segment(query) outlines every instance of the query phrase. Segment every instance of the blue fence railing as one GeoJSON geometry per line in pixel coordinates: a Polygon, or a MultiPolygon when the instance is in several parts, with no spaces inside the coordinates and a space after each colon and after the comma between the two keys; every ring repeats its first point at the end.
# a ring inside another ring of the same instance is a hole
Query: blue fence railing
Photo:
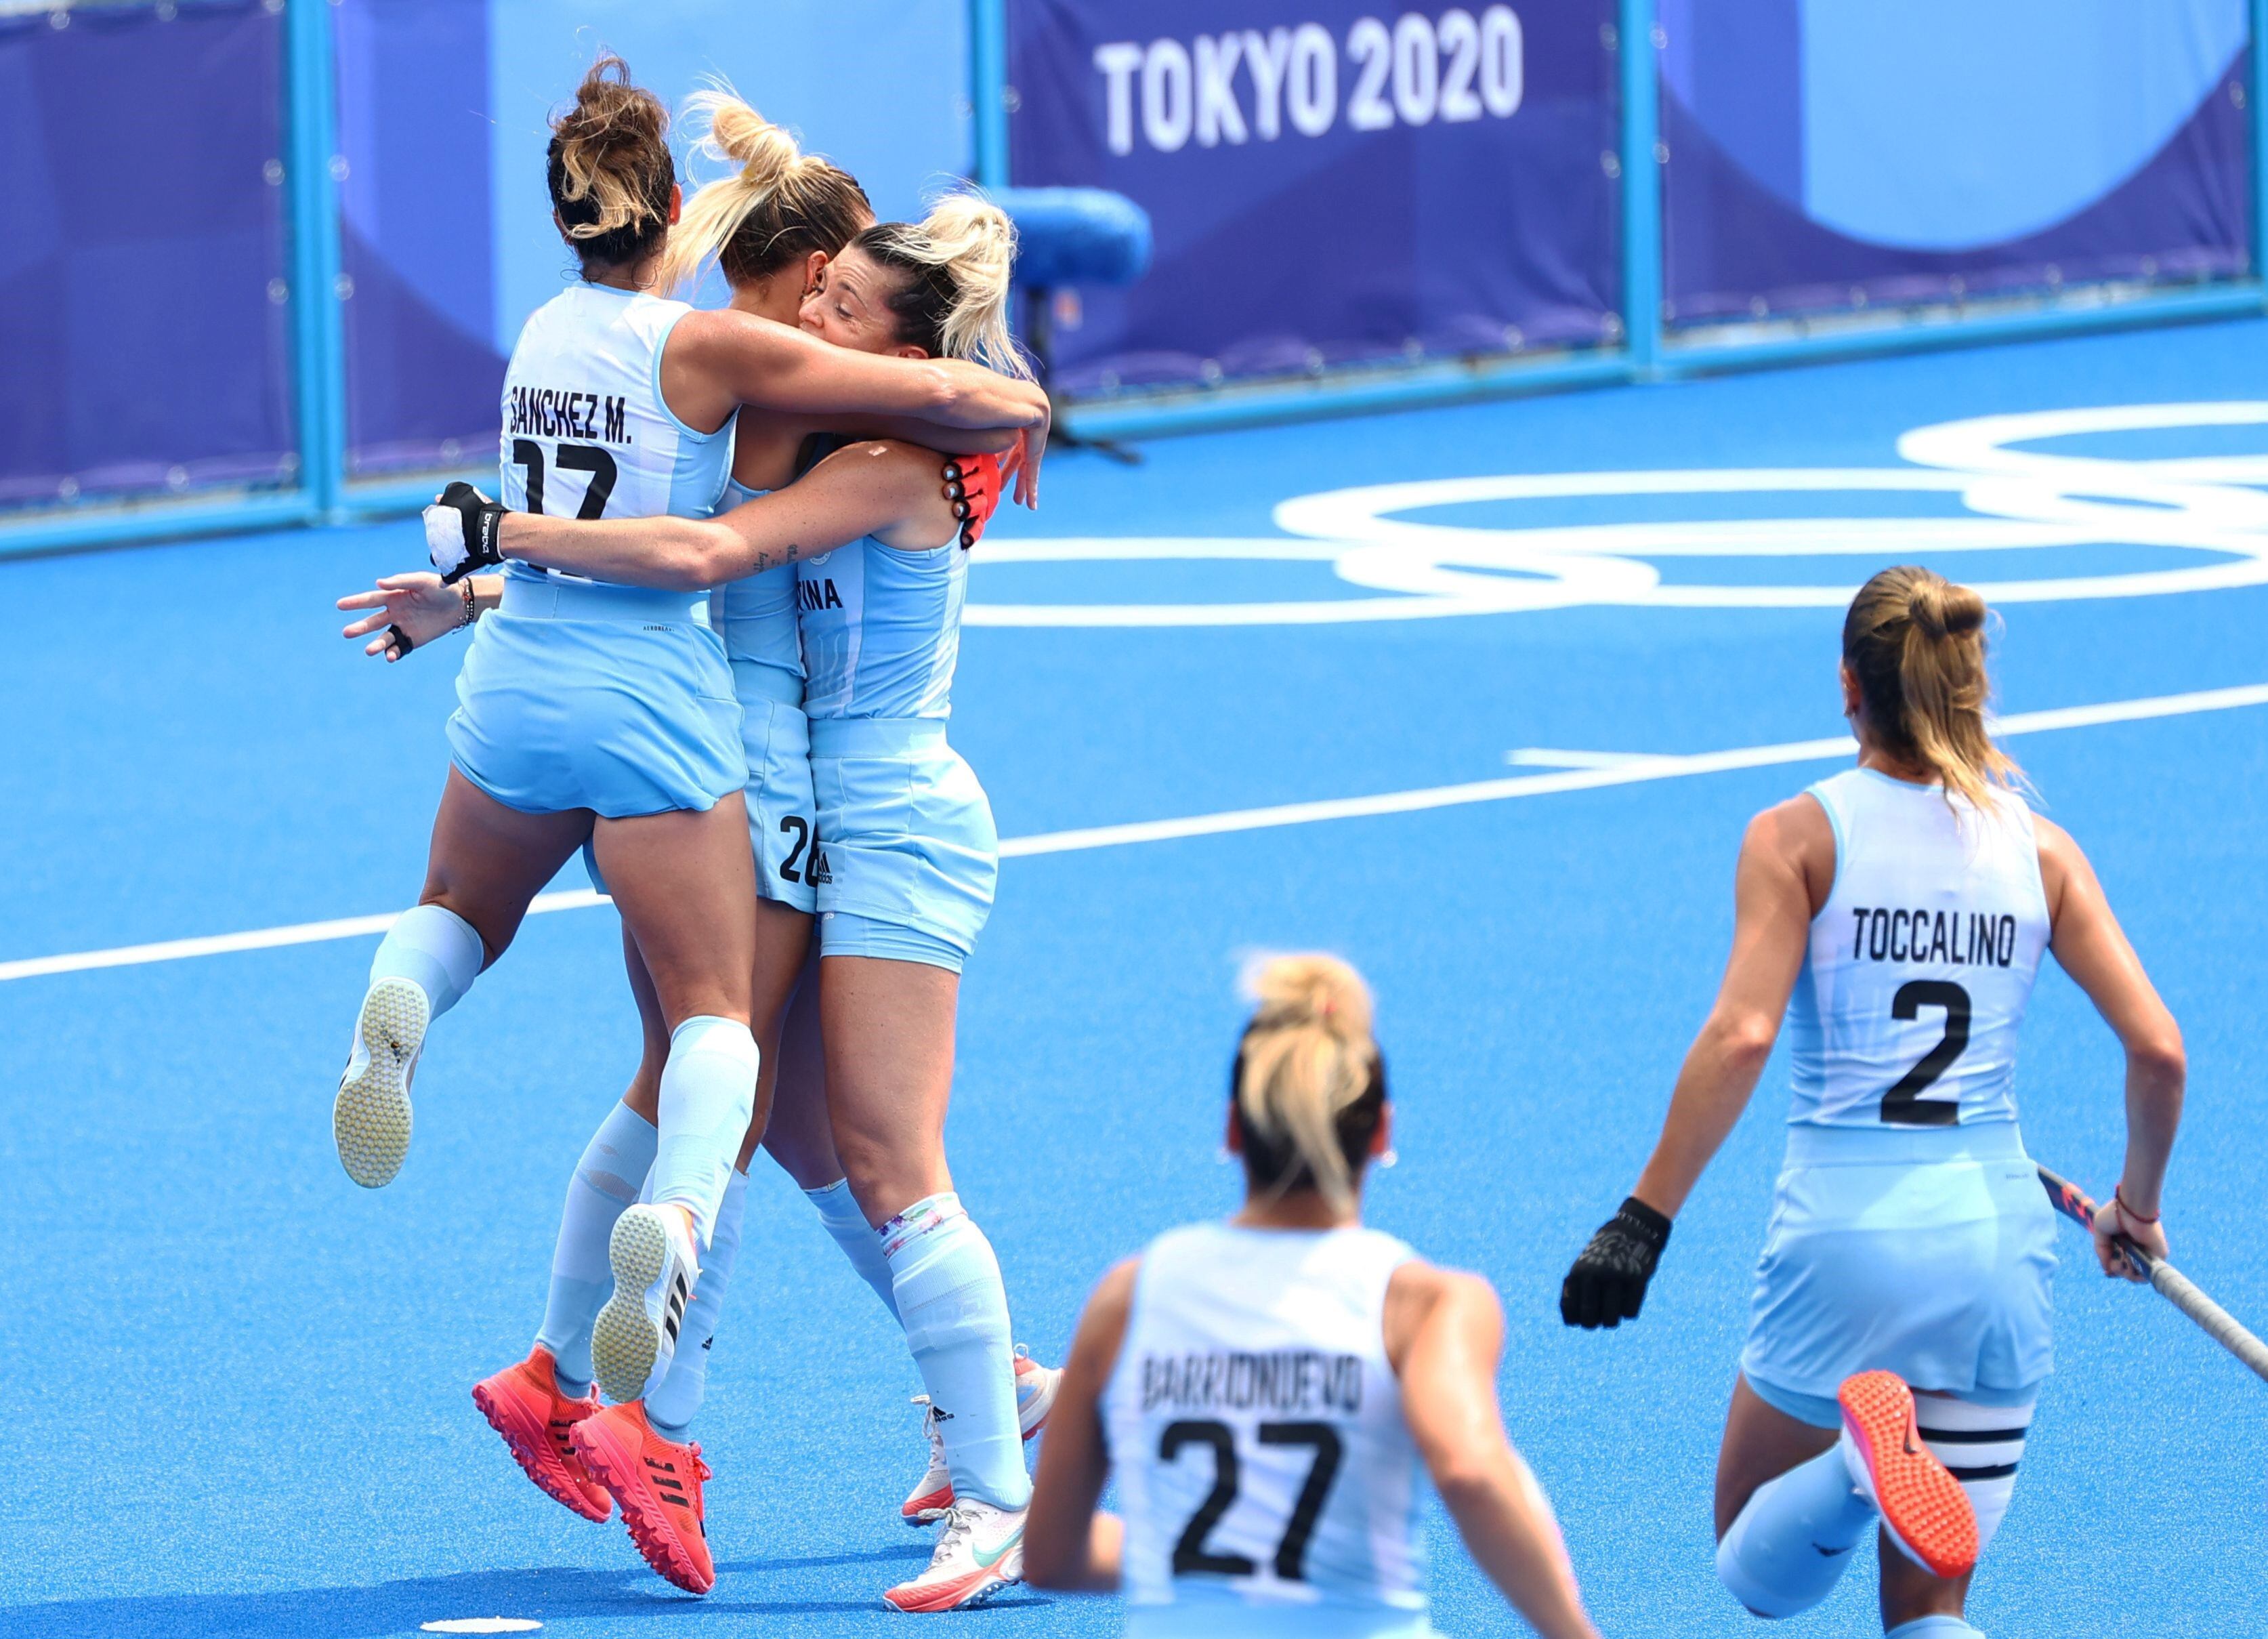
{"type": "MultiPolygon", "coordinates": [[[[1125,438],[1487,397],[1563,387],[1653,381],[1849,356],[2268,312],[2268,89],[2259,43],[2268,40],[2268,0],[2248,0],[2254,46],[2231,98],[2244,106],[2253,159],[2248,174],[2253,246],[2242,276],[2167,286],[2104,282],[1976,299],[1674,329],[1666,322],[1660,31],[1656,0],[1616,0],[1620,102],[1619,315],[1610,315],[1604,345],[1527,356],[1437,358],[1191,388],[1073,400],[1066,423],[1091,437],[1125,438]]],[[[285,151],[281,159],[289,232],[288,277],[270,298],[287,304],[296,454],[284,483],[184,489],[0,512],[0,556],[400,514],[433,490],[433,473],[350,482],[348,347],[343,303],[353,294],[342,268],[340,184],[344,177],[335,72],[334,0],[263,0],[269,12],[283,9],[285,151]]],[[[1010,0],[967,0],[970,172],[995,187],[1011,179],[1010,0]]]]}

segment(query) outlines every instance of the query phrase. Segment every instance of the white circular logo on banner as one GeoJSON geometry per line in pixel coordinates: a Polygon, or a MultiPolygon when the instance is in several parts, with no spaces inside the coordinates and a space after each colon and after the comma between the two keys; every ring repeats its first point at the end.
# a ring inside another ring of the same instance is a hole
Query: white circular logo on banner
{"type": "Polygon", "coordinates": [[[2228,402],[2104,407],[1977,417],[1914,429],[1898,440],[1907,467],[1603,471],[1424,480],[1324,491],[1279,503],[1273,520],[1293,538],[1091,538],[988,543],[977,564],[1221,560],[1328,563],[1341,581],[1380,595],[1259,602],[968,604],[968,623],[980,625],[1130,627],[1326,624],[1506,613],[1591,603],[1712,608],[1840,608],[1858,589],[1852,584],[1666,584],[1652,558],[1865,559],[1874,565],[1964,553],[2120,545],[2173,548],[2205,555],[2204,561],[2165,568],[1975,583],[1992,603],[2151,595],[2268,584],[2268,454],[2122,461],[2016,447],[2076,435],[2268,425],[2268,402],[2228,402]],[[1431,523],[1407,515],[1445,506],[1617,497],[1934,492],[1957,497],[1969,516],[1814,516],[1503,528],[1431,523]]]}

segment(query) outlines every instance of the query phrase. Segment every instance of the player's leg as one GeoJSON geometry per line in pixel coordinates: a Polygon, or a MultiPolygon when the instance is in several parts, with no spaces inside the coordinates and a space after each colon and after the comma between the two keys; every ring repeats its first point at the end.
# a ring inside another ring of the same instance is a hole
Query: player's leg
{"type": "Polygon", "coordinates": [[[634,940],[623,930],[625,967],[642,1023],[643,1052],[638,1069],[623,1097],[610,1105],[570,1175],[541,1322],[528,1356],[475,1384],[472,1398],[526,1474],[544,1493],[585,1517],[603,1521],[612,1510],[607,1493],[571,1447],[571,1428],[599,1411],[592,1380],[591,1332],[596,1316],[612,1287],[608,1250],[612,1229],[622,1212],[637,1200],[654,1156],[657,1136],[653,1118],[659,1074],[667,1052],[668,1033],[634,940]]]}
{"type": "MultiPolygon", "coordinates": [[[[1917,1393],[1914,1415],[1921,1441],[1962,1487],[1975,1517],[1979,1557],[1995,1535],[2008,1509],[2035,1408],[2029,1390],[2004,1394],[1980,1393],[1993,1405],[1968,1398],[1917,1393]]],[[[1881,1556],[1881,1604],[1885,1629],[1903,1639],[1962,1639],[1976,1633],[1962,1618],[1973,1572],[1949,1579],[1935,1576],[1904,1554],[1885,1551],[1881,1556]]]]}
{"type": "Polygon", "coordinates": [[[810,916],[769,899],[756,903],[755,949],[750,987],[760,1054],[755,1116],[744,1134],[682,1327],[682,1341],[663,1381],[647,1396],[647,1420],[664,1438],[682,1443],[704,1397],[707,1364],[739,1250],[749,1162],[766,1130],[767,1112],[775,1107],[781,1030],[790,996],[805,965],[811,926],[810,916]]]}
{"type": "Polygon", "coordinates": [[[853,1196],[880,1237],[899,1312],[941,1433],[956,1501],[928,1572],[885,1596],[904,1609],[946,1608],[977,1598],[1017,1574],[1015,1550],[1030,1494],[1015,1398],[1014,1354],[1005,1295],[994,1251],[954,1194],[944,1153],[943,1129],[951,1083],[959,978],[957,969],[920,961],[828,954],[822,961],[821,1000],[829,1105],[836,1148],[853,1196]]]}
{"type": "Polygon", "coordinates": [[[1809,1609],[1832,1591],[1855,1548],[1876,1522],[1875,1510],[1851,1479],[1837,1447],[1840,1418],[1831,1400],[1811,1405],[1773,1392],[1790,1409],[1771,1404],[1742,1376],[1736,1378],[1720,1449],[1715,1485],[1715,1522],[1719,1540],[1717,1568],[1721,1581],[1742,1604],[1762,1616],[1782,1617],[1809,1609]]]}
{"type": "Polygon", "coordinates": [[[755,943],[754,875],[740,793],[734,792],[705,812],[681,810],[597,823],[593,849],[651,977],[671,1043],[658,1088],[656,1155],[646,1192],[652,1202],[625,1210],[612,1233],[609,1254],[615,1291],[593,1326],[593,1372],[612,1399],[641,1399],[666,1370],[742,1139],[757,1113],[758,1051],[748,1023],[755,943]]]}
{"type": "Polygon", "coordinates": [[[452,766],[431,839],[427,878],[419,904],[395,920],[374,956],[346,1068],[334,1104],[335,1138],[342,1164],[357,1183],[374,1188],[392,1181],[407,1155],[412,1123],[409,1089],[431,1022],[459,1001],[484,966],[508,947],[531,901],[589,833],[593,819],[587,809],[534,815],[509,808],[482,792],[452,766]]]}

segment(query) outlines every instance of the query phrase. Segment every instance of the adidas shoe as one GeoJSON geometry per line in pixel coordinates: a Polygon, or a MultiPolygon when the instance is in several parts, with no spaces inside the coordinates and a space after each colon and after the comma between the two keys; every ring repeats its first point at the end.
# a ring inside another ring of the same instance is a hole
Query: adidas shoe
{"type": "Polygon", "coordinates": [[[944,1513],[944,1528],[927,1569],[918,1577],[887,1591],[884,1600],[902,1612],[923,1613],[961,1609],[982,1604],[1022,1578],[1022,1541],[1026,1510],[1009,1510],[973,1500],[954,1505],[944,1513]]]}
{"type": "Polygon", "coordinates": [[[703,1484],[712,1476],[696,1445],[669,1441],[652,1429],[641,1403],[613,1406],[576,1424],[570,1436],[578,1457],[619,1503],[633,1543],[652,1569],[676,1586],[698,1595],[714,1588],[715,1569],[706,1539],[703,1484]]]}
{"type": "Polygon", "coordinates": [[[390,1184],[401,1168],[410,1141],[412,1119],[409,1089],[430,1020],[430,1008],[424,991],[409,979],[389,977],[372,983],[361,1007],[350,1063],[342,1075],[334,1108],[335,1141],[341,1163],[353,1181],[368,1189],[390,1184]]]}
{"type": "Polygon", "coordinates": [[[1980,1548],[1975,1512],[1962,1487],[1921,1441],[1911,1388],[1892,1372],[1876,1370],[1845,1378],[1837,1393],[1844,1425],[1839,1446],[1854,1484],[1875,1504],[1886,1532],[1907,1556],[1939,1578],[1957,1578],[1973,1568],[1980,1548]]]}
{"type": "MultiPolygon", "coordinates": [[[[954,1491],[941,1432],[942,1420],[925,1395],[913,1397],[914,1403],[924,1406],[924,1430],[929,1447],[927,1469],[900,1508],[905,1524],[919,1528],[937,1522],[954,1505],[954,1491]]],[[[1042,1429],[1056,1401],[1062,1377],[1060,1369],[1045,1368],[1031,1358],[1024,1345],[1017,1345],[1013,1369],[1020,1436],[1027,1443],[1042,1429]]]]}
{"type": "Polygon", "coordinates": [[[685,1310],[698,1276],[698,1254],[683,1214],[674,1207],[640,1203],[629,1207],[616,1222],[608,1244],[615,1290],[596,1318],[592,1341],[594,1373],[600,1388],[615,1402],[641,1400],[666,1376],[674,1357],[685,1310]]]}
{"type": "Polygon", "coordinates": [[[572,1448],[570,1436],[575,1426],[600,1410],[595,1398],[571,1399],[558,1392],[555,1358],[549,1351],[538,1344],[526,1359],[481,1382],[471,1390],[474,1401],[532,1482],[550,1497],[588,1519],[602,1523],[612,1514],[608,1494],[591,1474],[572,1448]]]}

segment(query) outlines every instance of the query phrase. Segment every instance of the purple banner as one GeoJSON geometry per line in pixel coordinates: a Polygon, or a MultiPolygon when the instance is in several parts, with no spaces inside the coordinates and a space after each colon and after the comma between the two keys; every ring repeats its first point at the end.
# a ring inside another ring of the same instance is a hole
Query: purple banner
{"type": "Polygon", "coordinates": [[[78,9],[0,22],[0,196],[11,207],[0,248],[0,365],[8,410],[0,418],[0,503],[51,503],[103,492],[176,491],[215,482],[286,482],[295,474],[284,212],[281,16],[252,1],[151,10],[78,9]]]}
{"type": "Polygon", "coordinates": [[[1204,383],[1303,373],[1364,361],[1491,355],[1619,340],[1617,63],[1611,0],[1455,6],[1395,13],[1352,0],[1159,0],[1135,9],[1110,0],[1010,0],[1011,178],[1018,186],[1090,185],[1125,193],[1150,212],[1157,240],[1152,270],[1130,290],[1059,292],[1054,309],[1057,388],[1077,397],[1108,394],[1123,386],[1204,383]]]}
{"type": "Polygon", "coordinates": [[[1969,0],[1912,0],[1896,8],[1813,6],[1792,0],[1660,0],[1666,322],[1676,327],[1889,305],[1914,305],[2100,281],[2175,282],[2238,276],[2250,270],[2249,26],[2243,0],[2162,0],[2140,10],[2122,0],[2015,0],[1981,9],[1969,0]]]}
{"type": "Polygon", "coordinates": [[[504,359],[493,343],[497,299],[492,252],[489,20],[485,5],[455,0],[334,0],[340,152],[345,166],[340,185],[350,477],[482,463],[494,447],[504,359]]]}

